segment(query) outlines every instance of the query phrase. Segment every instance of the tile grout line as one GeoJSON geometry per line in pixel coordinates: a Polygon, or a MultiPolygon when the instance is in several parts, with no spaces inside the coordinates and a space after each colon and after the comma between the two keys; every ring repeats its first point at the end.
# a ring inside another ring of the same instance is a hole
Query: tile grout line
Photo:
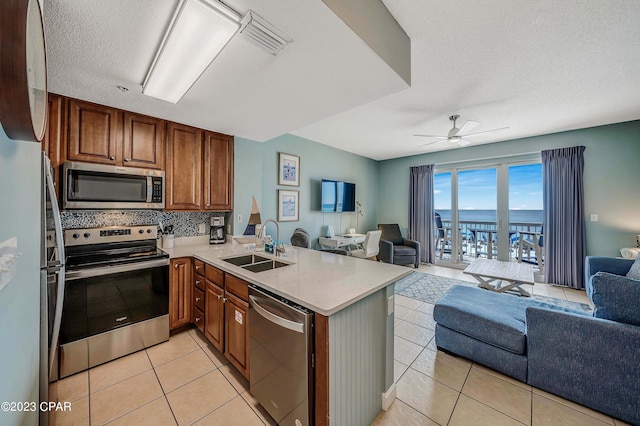
{"type": "Polygon", "coordinates": [[[462,391],[470,374],[471,370],[473,364],[472,364],[469,369],[466,376],[461,388],[459,392],[450,415],[448,421],[447,420],[447,425],[450,423],[458,403],[460,400],[460,396],[462,395],[462,391]]]}

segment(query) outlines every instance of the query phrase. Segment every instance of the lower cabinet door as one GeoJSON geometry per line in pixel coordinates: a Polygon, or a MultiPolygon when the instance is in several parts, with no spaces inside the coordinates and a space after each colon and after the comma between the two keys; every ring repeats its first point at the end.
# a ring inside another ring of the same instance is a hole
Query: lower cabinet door
{"type": "Polygon", "coordinates": [[[205,313],[205,334],[208,339],[219,351],[224,352],[224,290],[208,280],[206,280],[205,313]]]}
{"type": "Polygon", "coordinates": [[[201,310],[196,307],[194,307],[194,311],[193,316],[194,317],[193,321],[196,326],[200,331],[204,333],[205,318],[204,314],[201,310]]]}
{"type": "Polygon", "coordinates": [[[245,378],[249,379],[249,358],[248,354],[249,344],[248,311],[249,307],[248,303],[230,293],[226,293],[225,320],[225,357],[243,374],[245,378]]]}

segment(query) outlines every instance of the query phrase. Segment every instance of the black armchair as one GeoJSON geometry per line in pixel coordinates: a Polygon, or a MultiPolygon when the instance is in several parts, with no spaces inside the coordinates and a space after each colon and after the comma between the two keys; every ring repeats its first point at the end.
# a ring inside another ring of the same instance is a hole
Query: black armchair
{"type": "Polygon", "coordinates": [[[420,260],[420,242],[403,238],[398,224],[378,224],[378,229],[382,231],[378,255],[378,259],[391,264],[406,265],[413,264],[414,268],[418,268],[420,260]]]}

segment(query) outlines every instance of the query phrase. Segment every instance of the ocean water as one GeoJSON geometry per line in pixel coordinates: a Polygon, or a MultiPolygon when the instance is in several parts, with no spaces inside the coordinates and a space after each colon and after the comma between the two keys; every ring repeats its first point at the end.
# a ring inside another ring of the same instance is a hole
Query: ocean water
{"type": "MultiPolygon", "coordinates": [[[[509,210],[509,218],[510,222],[519,223],[537,223],[542,224],[543,220],[543,210],[509,210]]],[[[497,214],[496,210],[459,210],[459,220],[461,221],[496,222],[497,214]]],[[[440,213],[442,219],[446,221],[451,219],[451,210],[436,209],[436,213],[440,213]]]]}

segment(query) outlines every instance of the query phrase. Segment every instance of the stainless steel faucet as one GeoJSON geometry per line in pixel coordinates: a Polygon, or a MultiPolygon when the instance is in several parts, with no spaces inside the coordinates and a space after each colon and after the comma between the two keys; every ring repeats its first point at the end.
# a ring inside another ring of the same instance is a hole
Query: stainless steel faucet
{"type": "Polygon", "coordinates": [[[280,230],[279,223],[274,219],[270,218],[270,219],[265,220],[258,236],[259,241],[262,238],[266,228],[266,224],[270,222],[276,224],[277,234],[276,239],[277,243],[276,244],[275,253],[276,257],[279,257],[281,253],[285,253],[284,245],[280,239],[280,230]]]}

